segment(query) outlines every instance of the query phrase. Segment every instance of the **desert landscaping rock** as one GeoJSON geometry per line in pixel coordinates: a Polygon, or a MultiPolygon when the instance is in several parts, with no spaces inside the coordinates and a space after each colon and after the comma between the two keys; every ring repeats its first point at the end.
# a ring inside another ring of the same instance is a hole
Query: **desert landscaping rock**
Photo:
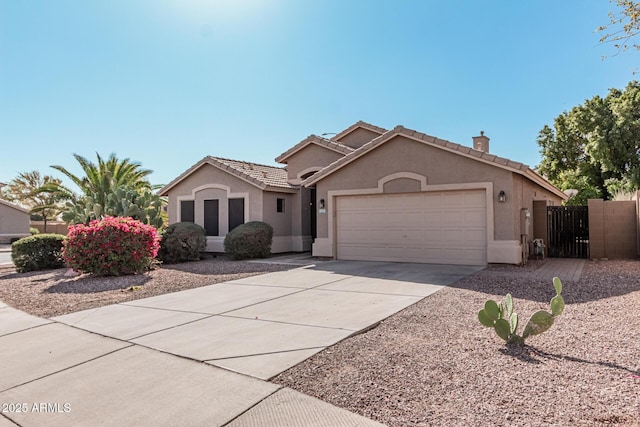
{"type": "Polygon", "coordinates": [[[51,270],[17,274],[14,269],[0,270],[0,300],[9,305],[36,316],[53,317],[88,309],[128,301],[244,278],[264,273],[292,269],[291,265],[253,263],[232,261],[221,256],[196,262],[162,266],[145,274],[113,277],[97,277],[86,274],[74,277],[65,277],[66,269],[51,270]]]}
{"type": "MultiPolygon", "coordinates": [[[[635,338],[640,326],[640,261],[587,261],[580,280],[564,282],[565,310],[550,330],[541,335],[529,337],[525,347],[507,347],[493,330],[481,326],[477,319],[477,312],[489,298],[501,301],[506,293],[512,293],[522,323],[538,309],[548,309],[550,298],[555,294],[551,281],[526,277],[546,262],[541,260],[522,267],[492,266],[444,288],[381,322],[378,326],[339,342],[275,377],[271,381],[390,426],[474,425],[561,426],[640,426],[640,339],[635,338]]],[[[12,306],[38,316],[48,317],[135,299],[193,288],[292,267],[216,259],[160,268],[145,275],[112,278],[62,277],[65,270],[20,274],[10,271],[0,272],[0,300],[10,305],[0,310],[10,310],[12,306]],[[139,291],[127,291],[130,286],[141,286],[139,291]]],[[[235,358],[207,361],[234,370],[235,358]]],[[[268,379],[270,372],[263,372],[259,377],[268,379]]]]}
{"type": "Polygon", "coordinates": [[[275,382],[391,426],[476,425],[561,426],[640,425],[640,341],[635,335],[640,328],[640,261],[587,262],[581,281],[564,283],[565,311],[545,334],[528,338],[525,348],[507,348],[494,331],[479,324],[476,314],[488,298],[501,300],[508,291],[514,295],[516,310],[524,321],[537,310],[546,308],[554,292],[551,283],[519,278],[517,268],[495,267],[472,275],[430,296],[384,321],[376,328],[336,344],[274,378],[275,382]]]}

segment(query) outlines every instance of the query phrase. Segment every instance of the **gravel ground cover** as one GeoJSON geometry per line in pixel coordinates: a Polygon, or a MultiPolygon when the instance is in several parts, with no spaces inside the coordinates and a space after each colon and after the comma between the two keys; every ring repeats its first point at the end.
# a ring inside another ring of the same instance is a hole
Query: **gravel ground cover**
{"type": "Polygon", "coordinates": [[[385,320],[376,328],[338,343],[271,380],[391,426],[640,426],[640,261],[591,261],[586,264],[581,281],[564,283],[565,311],[547,333],[529,338],[525,347],[506,347],[493,330],[481,326],[477,320],[477,312],[489,298],[501,301],[506,293],[512,293],[522,323],[538,309],[548,309],[554,290],[550,281],[534,281],[522,277],[517,268],[496,267],[474,274],[385,320]],[[491,274],[497,270],[514,272],[511,276],[491,274]]]}
{"type": "MultiPolygon", "coordinates": [[[[273,381],[392,426],[598,426],[603,425],[640,426],[640,261],[593,261],[586,263],[581,281],[564,283],[565,312],[545,334],[529,338],[524,348],[507,348],[493,331],[480,325],[477,320],[477,312],[489,297],[500,301],[508,291],[514,296],[516,308],[523,322],[538,309],[546,309],[554,292],[551,282],[527,279],[521,276],[545,263],[537,261],[524,267],[492,266],[432,295],[382,322],[378,327],[340,342],[276,377],[273,381]]],[[[117,277],[65,276],[65,269],[19,274],[10,269],[0,270],[0,300],[29,313],[45,317],[207,285],[263,273],[288,269],[292,266],[228,261],[225,256],[191,263],[165,266],[143,275],[117,277]]]]}
{"type": "Polygon", "coordinates": [[[270,272],[291,269],[289,265],[253,263],[242,261],[231,261],[223,255],[194,262],[162,266],[145,274],[113,277],[97,277],[85,274],[72,277],[65,276],[67,269],[40,271],[18,274],[13,268],[0,270],[0,300],[13,307],[34,315],[47,318],[92,308],[179,291],[270,272]]]}

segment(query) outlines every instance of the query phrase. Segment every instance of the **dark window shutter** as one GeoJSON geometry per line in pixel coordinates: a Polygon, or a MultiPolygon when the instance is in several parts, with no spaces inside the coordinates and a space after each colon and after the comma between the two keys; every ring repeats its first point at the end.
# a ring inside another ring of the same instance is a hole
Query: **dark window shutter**
{"type": "Polygon", "coordinates": [[[219,200],[215,199],[210,200],[204,200],[204,227],[206,231],[206,236],[219,236],[219,200]]]}
{"type": "Polygon", "coordinates": [[[180,222],[194,222],[194,201],[190,200],[184,200],[180,202],[180,222]]]}
{"type": "Polygon", "coordinates": [[[228,202],[229,207],[228,212],[229,231],[231,231],[238,226],[244,223],[244,198],[236,198],[232,199],[229,199],[228,202]]]}

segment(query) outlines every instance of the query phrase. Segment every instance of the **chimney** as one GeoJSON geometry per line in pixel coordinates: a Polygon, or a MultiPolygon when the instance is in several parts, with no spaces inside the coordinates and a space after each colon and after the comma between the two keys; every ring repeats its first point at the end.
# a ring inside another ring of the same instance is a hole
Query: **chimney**
{"type": "Polygon", "coordinates": [[[473,137],[473,148],[476,150],[482,151],[488,153],[489,151],[489,141],[490,139],[484,135],[484,131],[480,131],[480,136],[473,137]]]}

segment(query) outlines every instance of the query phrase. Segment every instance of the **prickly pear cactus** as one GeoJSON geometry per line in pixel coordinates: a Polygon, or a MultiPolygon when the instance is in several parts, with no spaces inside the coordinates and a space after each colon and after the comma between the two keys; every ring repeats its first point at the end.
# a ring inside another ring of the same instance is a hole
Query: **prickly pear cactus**
{"type": "Polygon", "coordinates": [[[516,334],[518,323],[518,315],[513,310],[514,306],[512,296],[509,293],[505,298],[505,302],[500,304],[492,300],[487,301],[483,309],[478,314],[479,321],[485,326],[494,328],[497,334],[508,343],[518,342],[521,339],[516,334]]]}
{"type": "Polygon", "coordinates": [[[522,336],[517,335],[517,331],[519,322],[517,313],[514,312],[514,304],[511,294],[506,295],[504,303],[499,304],[495,301],[489,299],[485,304],[483,309],[478,312],[478,319],[482,325],[493,328],[498,336],[504,340],[508,344],[517,344],[522,345],[528,336],[541,334],[546,331],[553,325],[555,318],[561,314],[564,310],[565,305],[564,300],[561,294],[562,290],[562,283],[558,277],[554,277],[553,282],[556,294],[550,302],[551,312],[541,310],[533,314],[525,326],[522,336]]]}

